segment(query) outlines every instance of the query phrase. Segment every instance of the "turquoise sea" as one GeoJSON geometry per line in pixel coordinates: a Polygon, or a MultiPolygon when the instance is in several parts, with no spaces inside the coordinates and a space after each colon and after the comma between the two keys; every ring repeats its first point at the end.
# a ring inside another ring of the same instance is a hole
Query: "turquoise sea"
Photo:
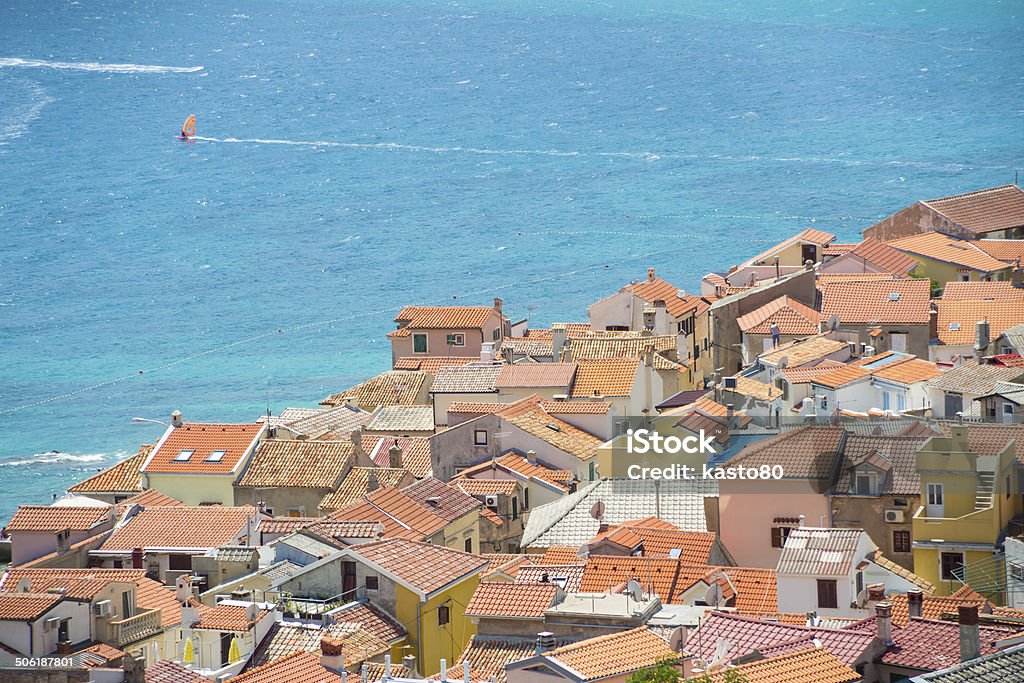
{"type": "Polygon", "coordinates": [[[160,435],[161,426],[132,424],[132,416],[164,419],[176,408],[192,420],[244,420],[289,406],[304,406],[387,367],[392,313],[403,303],[486,303],[501,295],[510,314],[542,324],[584,318],[586,305],[654,266],[663,277],[686,288],[805,226],[827,229],[852,242],[863,227],[915,200],[1011,182],[1024,164],[1024,6],[1020,1],[889,0],[570,2],[487,0],[444,2],[294,1],[200,2],[6,0],[0,9],[0,517],[6,519],[18,502],[44,502],[70,484],[160,435]],[[199,140],[184,144],[174,137],[187,114],[197,115],[199,140]]]}

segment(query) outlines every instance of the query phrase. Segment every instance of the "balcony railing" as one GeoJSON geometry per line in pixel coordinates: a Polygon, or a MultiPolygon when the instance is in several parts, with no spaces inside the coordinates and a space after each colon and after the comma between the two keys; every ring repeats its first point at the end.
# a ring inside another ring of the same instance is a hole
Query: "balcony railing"
{"type": "Polygon", "coordinates": [[[107,622],[107,643],[119,648],[157,634],[162,631],[160,610],[149,610],[129,618],[115,621],[107,622]]]}

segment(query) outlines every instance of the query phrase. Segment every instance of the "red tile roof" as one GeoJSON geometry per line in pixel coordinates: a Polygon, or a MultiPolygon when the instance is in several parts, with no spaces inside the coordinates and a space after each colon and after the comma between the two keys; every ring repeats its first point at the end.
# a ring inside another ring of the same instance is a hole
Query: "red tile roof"
{"type": "Polygon", "coordinates": [[[29,531],[56,532],[64,530],[87,531],[111,520],[111,508],[105,506],[101,507],[39,506],[21,505],[5,528],[9,532],[29,531]]]}
{"type": "Polygon", "coordinates": [[[465,609],[466,616],[479,616],[496,618],[522,618],[543,619],[545,611],[554,603],[558,590],[553,584],[523,584],[496,582],[481,582],[465,609]]]}
{"type": "Polygon", "coordinates": [[[631,292],[644,301],[652,304],[659,299],[665,302],[667,313],[675,318],[679,318],[696,309],[706,307],[706,303],[701,297],[687,294],[679,288],[659,278],[654,277],[653,274],[646,280],[628,286],[624,289],[631,292]],[[681,292],[685,296],[680,296],[681,292]]]}
{"type": "MultiPolygon", "coordinates": [[[[961,300],[984,301],[988,300],[999,301],[1019,301],[1024,300],[1024,288],[1015,288],[1010,281],[952,281],[946,283],[941,297],[942,301],[961,300]]],[[[1016,240],[1022,244],[1024,244],[1024,240],[1016,240]]]]}
{"type": "Polygon", "coordinates": [[[212,683],[212,679],[202,676],[183,665],[170,660],[161,660],[145,668],[145,683],[212,683]]]}
{"type": "Polygon", "coordinates": [[[212,548],[227,544],[235,544],[239,537],[257,532],[256,509],[250,506],[238,507],[198,506],[194,507],[153,507],[142,510],[122,526],[116,529],[100,548],[101,551],[131,552],[135,548],[212,548]]]}
{"type": "Polygon", "coordinates": [[[747,334],[770,334],[772,324],[777,325],[781,334],[792,335],[812,335],[818,333],[818,324],[821,317],[818,311],[788,296],[782,296],[747,314],[739,317],[736,321],[742,331],[747,334]]]}
{"type": "Polygon", "coordinates": [[[408,636],[407,630],[396,619],[389,615],[380,608],[366,601],[356,601],[332,612],[331,616],[333,621],[338,624],[357,624],[385,642],[392,643],[402,640],[408,636]]]}
{"type": "Polygon", "coordinates": [[[927,200],[921,202],[956,223],[977,233],[986,233],[1024,225],[1024,192],[1015,185],[1005,185],[937,199],[927,200]]]}
{"type": "Polygon", "coordinates": [[[458,581],[475,576],[488,565],[488,561],[480,556],[450,549],[445,547],[403,539],[387,539],[382,541],[360,544],[351,548],[347,551],[373,564],[424,594],[429,595],[458,581]]]}
{"type": "Polygon", "coordinates": [[[976,322],[986,320],[989,324],[989,338],[994,339],[1007,330],[1024,321],[1024,299],[1016,301],[994,300],[976,301],[966,300],[948,300],[944,298],[936,300],[937,314],[937,335],[940,342],[949,345],[957,345],[974,344],[976,336],[976,322]]]}
{"type": "MultiPolygon", "coordinates": [[[[960,659],[959,633],[960,629],[959,623],[935,620],[912,618],[904,627],[894,632],[893,638],[896,643],[881,659],[881,663],[929,671],[940,669],[959,663],[960,659]]],[[[996,650],[992,643],[1011,634],[1007,630],[979,625],[980,643],[980,655],[986,655],[996,650]]]]}
{"type": "Polygon", "coordinates": [[[497,311],[493,307],[481,306],[405,306],[395,318],[395,322],[408,322],[404,329],[478,329],[483,328],[492,314],[496,315],[497,311]]]}
{"type": "Polygon", "coordinates": [[[850,253],[855,257],[872,264],[883,272],[903,275],[908,273],[919,264],[915,259],[886,244],[872,238],[866,238],[850,253]]]}
{"type": "Polygon", "coordinates": [[[199,621],[190,626],[195,629],[241,632],[246,632],[253,629],[256,624],[268,614],[268,610],[255,609],[255,618],[250,619],[248,615],[249,607],[238,605],[220,604],[204,612],[200,617],[199,621]]]}
{"type": "Polygon", "coordinates": [[[832,315],[836,315],[841,326],[847,324],[928,324],[930,319],[930,281],[926,279],[907,279],[903,280],[832,282],[822,287],[822,316],[827,319],[832,315]]]}
{"type": "Polygon", "coordinates": [[[583,360],[578,362],[578,367],[571,394],[575,398],[587,398],[595,396],[624,397],[631,395],[634,381],[640,362],[640,358],[610,358],[597,360],[583,360]]]}
{"type": "Polygon", "coordinates": [[[231,679],[232,683],[339,683],[343,680],[341,676],[323,667],[320,663],[320,655],[309,652],[299,651],[284,657],[250,670],[231,679]]]}
{"type": "Polygon", "coordinates": [[[158,445],[142,469],[144,473],[230,474],[235,472],[239,464],[255,445],[255,441],[263,431],[264,425],[259,423],[239,424],[185,423],[182,427],[172,428],[158,445]],[[188,451],[195,451],[187,460],[175,460],[179,455],[188,451]]]}
{"type": "Polygon", "coordinates": [[[611,408],[611,404],[603,401],[542,401],[540,405],[544,411],[552,415],[565,414],[607,414],[611,408]]]}
{"type": "Polygon", "coordinates": [[[862,680],[861,675],[826,650],[813,647],[808,649],[741,665],[713,673],[707,683],[729,683],[736,680],[741,680],[747,683],[849,683],[862,680]]]}
{"type": "Polygon", "coordinates": [[[576,372],[576,363],[529,363],[529,364],[504,365],[496,381],[497,388],[568,388],[576,372]]]}
{"type": "Polygon", "coordinates": [[[432,511],[406,493],[393,487],[385,487],[373,491],[362,500],[330,514],[330,519],[343,520],[378,521],[383,523],[385,536],[389,538],[404,538],[423,540],[446,527],[449,522],[436,511],[432,511]]]}
{"type": "Polygon", "coordinates": [[[974,242],[975,246],[981,249],[990,256],[998,260],[1008,263],[1015,263],[1018,259],[1024,262],[1024,240],[1016,239],[983,239],[974,242]]]}
{"type": "Polygon", "coordinates": [[[489,470],[501,470],[517,476],[513,477],[519,480],[539,479],[550,483],[564,490],[568,490],[569,486],[575,479],[574,473],[569,470],[563,470],[550,468],[538,462],[530,463],[528,457],[514,451],[510,451],[494,459],[466,469],[454,477],[452,481],[460,481],[489,470]]]}
{"type": "Polygon", "coordinates": [[[17,590],[18,584],[24,580],[28,580],[30,592],[43,593],[56,589],[62,589],[68,598],[90,600],[105,589],[112,583],[135,583],[144,578],[146,572],[141,569],[114,569],[74,568],[64,569],[12,568],[5,573],[0,589],[5,592],[13,592],[17,590]]]}
{"type": "Polygon", "coordinates": [[[919,234],[894,240],[887,243],[891,247],[905,253],[953,265],[962,268],[987,273],[1000,271],[1009,268],[1008,264],[993,258],[969,241],[948,236],[938,232],[925,232],[919,234]]]}
{"type": "Polygon", "coordinates": [[[401,468],[407,470],[414,478],[422,478],[431,476],[432,468],[430,453],[430,441],[428,437],[403,437],[384,436],[380,437],[364,437],[364,443],[371,442],[368,446],[364,445],[364,449],[373,461],[381,468],[386,468],[390,466],[390,450],[396,442],[401,450],[401,468]]]}
{"type": "Polygon", "coordinates": [[[0,593],[0,621],[31,621],[42,615],[58,603],[64,597],[58,594],[14,593],[0,593]]]}
{"type": "Polygon", "coordinates": [[[423,371],[434,375],[441,367],[457,366],[461,366],[477,361],[477,358],[470,356],[430,356],[426,357],[402,357],[396,360],[392,369],[399,370],[423,371]]]}
{"type": "Polygon", "coordinates": [[[820,426],[812,425],[789,430],[776,436],[766,438],[747,446],[730,461],[730,466],[741,464],[745,466],[756,467],[765,464],[783,466],[786,478],[812,479],[825,479],[829,478],[845,432],[843,428],[838,426],[820,426]]]}
{"type": "Polygon", "coordinates": [[[355,458],[355,446],[351,441],[285,440],[270,439],[261,443],[235,486],[244,487],[288,487],[336,489],[355,458]]]}
{"type": "Polygon", "coordinates": [[[140,469],[153,448],[151,444],[141,446],[138,452],[134,455],[68,488],[70,493],[114,493],[137,492],[142,490],[140,469]]]}
{"type": "Polygon", "coordinates": [[[667,659],[676,660],[680,655],[671,649],[664,639],[644,626],[638,628],[600,636],[557,648],[544,654],[546,658],[554,660],[573,671],[585,682],[624,674],[648,667],[667,659]]]}

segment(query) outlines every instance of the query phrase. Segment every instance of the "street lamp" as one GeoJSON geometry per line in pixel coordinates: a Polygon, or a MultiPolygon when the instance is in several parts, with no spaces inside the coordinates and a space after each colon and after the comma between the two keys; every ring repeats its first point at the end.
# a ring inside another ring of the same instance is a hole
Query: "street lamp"
{"type": "Polygon", "coordinates": [[[149,418],[139,417],[135,417],[131,418],[131,423],[152,423],[159,424],[165,427],[171,427],[168,423],[158,420],[149,418]]]}

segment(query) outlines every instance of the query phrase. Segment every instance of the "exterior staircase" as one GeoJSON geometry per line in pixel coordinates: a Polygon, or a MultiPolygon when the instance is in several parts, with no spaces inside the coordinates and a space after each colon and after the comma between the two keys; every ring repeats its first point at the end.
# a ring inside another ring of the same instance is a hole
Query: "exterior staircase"
{"type": "Polygon", "coordinates": [[[983,510],[991,507],[993,503],[993,499],[994,481],[995,473],[991,471],[978,470],[978,482],[975,501],[975,510],[983,510]]]}

